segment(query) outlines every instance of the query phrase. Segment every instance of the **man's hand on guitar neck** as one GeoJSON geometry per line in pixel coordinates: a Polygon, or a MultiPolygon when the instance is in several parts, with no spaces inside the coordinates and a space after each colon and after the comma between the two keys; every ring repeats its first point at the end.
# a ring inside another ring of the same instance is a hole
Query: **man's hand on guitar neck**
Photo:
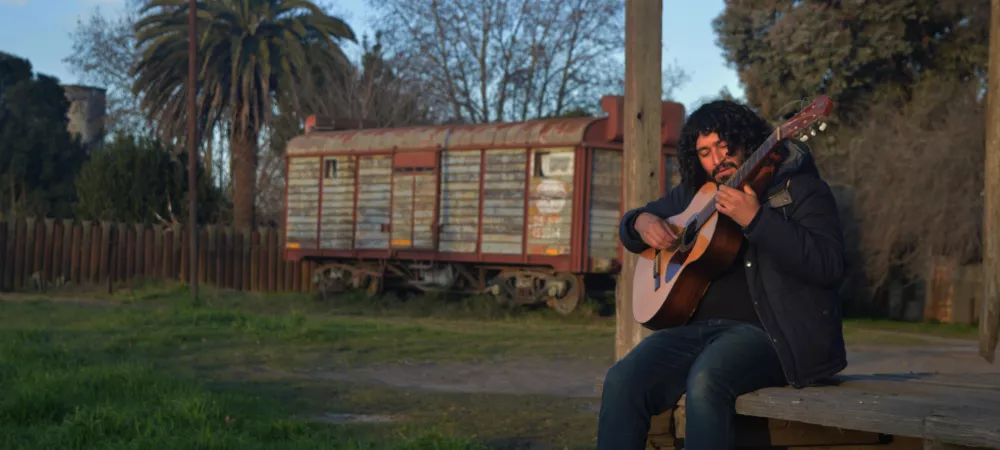
{"type": "Polygon", "coordinates": [[[758,213],[760,206],[756,194],[749,186],[745,186],[742,191],[721,185],[716,197],[717,207],[718,211],[728,216],[735,222],[745,229],[758,213]]]}
{"type": "Polygon", "coordinates": [[[643,212],[636,217],[634,224],[635,229],[646,244],[656,249],[665,250],[673,246],[678,237],[676,233],[667,225],[666,221],[651,213],[643,212]]]}

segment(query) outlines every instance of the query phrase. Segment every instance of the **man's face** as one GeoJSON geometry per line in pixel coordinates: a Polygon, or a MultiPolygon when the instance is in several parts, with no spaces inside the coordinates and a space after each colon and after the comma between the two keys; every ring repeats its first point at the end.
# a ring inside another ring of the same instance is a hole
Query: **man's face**
{"type": "Polygon", "coordinates": [[[735,152],[737,154],[730,155],[728,145],[725,141],[721,141],[716,132],[706,135],[700,135],[696,143],[696,149],[699,160],[709,179],[711,179],[720,184],[724,183],[735,174],[737,170],[743,162],[743,152],[739,151],[735,152]]]}

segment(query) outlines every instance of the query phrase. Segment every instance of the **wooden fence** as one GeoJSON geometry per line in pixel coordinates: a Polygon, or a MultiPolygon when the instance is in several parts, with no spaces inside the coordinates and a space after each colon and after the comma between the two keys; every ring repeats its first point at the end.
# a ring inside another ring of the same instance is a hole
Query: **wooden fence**
{"type": "MultiPolygon", "coordinates": [[[[28,218],[0,221],[0,292],[70,284],[84,284],[118,283],[139,277],[156,279],[187,281],[189,246],[188,234],[183,230],[166,230],[158,225],[124,224],[106,221],[86,221],[28,218]]],[[[207,225],[199,228],[198,250],[198,280],[200,284],[210,284],[220,288],[257,292],[275,292],[284,291],[307,292],[314,290],[311,277],[315,262],[285,262],[282,257],[283,237],[279,228],[236,231],[231,227],[207,225]]]]}
{"type": "Polygon", "coordinates": [[[978,323],[982,296],[983,270],[982,264],[959,265],[953,260],[942,258],[931,265],[928,278],[928,286],[924,308],[924,320],[946,323],[966,324],[971,325],[978,323]]]}

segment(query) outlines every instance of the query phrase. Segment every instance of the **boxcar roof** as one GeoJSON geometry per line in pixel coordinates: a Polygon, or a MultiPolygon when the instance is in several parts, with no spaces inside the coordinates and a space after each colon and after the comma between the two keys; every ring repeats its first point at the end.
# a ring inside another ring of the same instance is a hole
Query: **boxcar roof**
{"type": "Polygon", "coordinates": [[[544,147],[582,144],[587,129],[594,123],[607,120],[607,117],[592,118],[560,118],[508,123],[474,124],[346,130],[336,131],[314,131],[291,139],[287,146],[286,154],[295,155],[327,153],[372,152],[394,150],[412,150],[506,148],[544,147]]]}

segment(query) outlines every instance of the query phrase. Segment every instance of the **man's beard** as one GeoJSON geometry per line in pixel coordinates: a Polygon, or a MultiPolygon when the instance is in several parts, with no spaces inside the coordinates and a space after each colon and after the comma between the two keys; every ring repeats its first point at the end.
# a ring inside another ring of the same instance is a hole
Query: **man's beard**
{"type": "Polygon", "coordinates": [[[735,164],[731,162],[727,161],[723,162],[713,170],[712,177],[717,183],[722,184],[728,182],[736,172],[738,168],[735,164]],[[728,168],[732,168],[734,172],[732,174],[723,176],[720,179],[719,173],[728,168]]]}

